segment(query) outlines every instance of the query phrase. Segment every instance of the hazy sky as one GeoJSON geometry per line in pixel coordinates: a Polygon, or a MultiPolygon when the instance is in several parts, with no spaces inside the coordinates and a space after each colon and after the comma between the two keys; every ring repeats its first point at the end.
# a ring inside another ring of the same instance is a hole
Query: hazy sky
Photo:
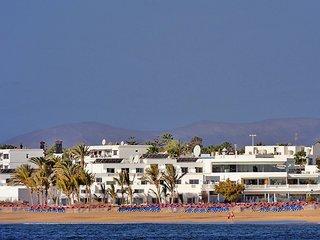
{"type": "Polygon", "coordinates": [[[320,1],[278,1],[235,0],[229,1],[188,1],[184,0],[178,1],[147,0],[143,1],[9,1],[0,1],[0,140],[28,131],[70,122],[95,121],[132,129],[166,129],[201,120],[237,122],[253,121],[271,118],[294,117],[320,117],[320,71],[320,1]]]}

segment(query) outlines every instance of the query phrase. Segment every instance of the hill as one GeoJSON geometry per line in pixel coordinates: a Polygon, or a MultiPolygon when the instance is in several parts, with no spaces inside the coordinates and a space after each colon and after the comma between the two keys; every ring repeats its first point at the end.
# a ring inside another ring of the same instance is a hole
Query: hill
{"type": "MultiPolygon", "coordinates": [[[[320,139],[320,119],[296,118],[290,119],[273,119],[250,123],[223,123],[208,121],[202,121],[178,128],[165,131],[171,132],[176,138],[183,140],[188,140],[194,136],[199,136],[203,138],[205,144],[217,144],[226,141],[236,143],[240,146],[252,143],[249,137],[250,132],[257,134],[256,142],[262,142],[266,144],[288,143],[309,145],[320,139]]],[[[77,143],[82,142],[89,144],[99,144],[103,138],[113,142],[119,142],[133,136],[140,142],[153,139],[163,133],[164,131],[144,131],[132,130],[114,127],[109,125],[95,122],[83,122],[81,123],[74,123],[61,125],[24,134],[5,141],[4,143],[17,145],[21,143],[26,146],[31,147],[38,147],[40,141],[44,141],[51,145],[57,139],[63,140],[65,146],[71,146],[77,143]]]]}

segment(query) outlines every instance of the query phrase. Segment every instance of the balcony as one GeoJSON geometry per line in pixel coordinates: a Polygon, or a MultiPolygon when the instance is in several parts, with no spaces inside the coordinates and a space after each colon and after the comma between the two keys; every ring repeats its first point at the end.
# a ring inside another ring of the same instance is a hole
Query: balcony
{"type": "Polygon", "coordinates": [[[304,184],[296,185],[288,184],[284,184],[282,185],[245,185],[245,192],[260,192],[258,191],[267,192],[301,192],[305,193],[310,192],[319,192],[320,194],[320,184],[304,184]]]}

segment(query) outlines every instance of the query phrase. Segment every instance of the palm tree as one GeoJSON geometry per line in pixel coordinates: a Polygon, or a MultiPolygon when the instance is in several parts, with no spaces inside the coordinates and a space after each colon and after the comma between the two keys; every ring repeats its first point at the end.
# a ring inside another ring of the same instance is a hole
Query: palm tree
{"type": "Polygon", "coordinates": [[[130,204],[132,204],[133,200],[133,196],[134,190],[132,187],[132,184],[134,180],[134,177],[133,180],[130,180],[130,176],[128,172],[126,171],[124,171],[124,179],[126,187],[126,191],[128,195],[130,204]]]}
{"type": "Polygon", "coordinates": [[[83,144],[80,144],[76,146],[72,149],[71,148],[71,153],[72,155],[75,159],[80,161],[80,165],[83,169],[85,164],[84,162],[84,158],[89,155],[89,147],[87,147],[87,146],[83,144]]]}
{"type": "Polygon", "coordinates": [[[147,153],[152,154],[158,153],[159,152],[159,148],[154,144],[153,144],[147,149],[147,153]]]}
{"type": "Polygon", "coordinates": [[[36,172],[35,172],[37,179],[38,184],[39,182],[39,188],[42,189],[40,188],[44,189],[45,193],[45,204],[47,204],[48,200],[48,191],[50,187],[52,178],[53,176],[53,169],[54,163],[51,159],[43,157],[36,157],[30,159],[30,162],[36,165],[37,167],[36,172]]]}
{"type": "Polygon", "coordinates": [[[56,163],[55,168],[55,173],[57,181],[57,185],[58,189],[62,191],[68,198],[69,202],[69,204],[72,204],[74,200],[74,196],[77,195],[79,201],[79,196],[80,186],[82,183],[81,178],[79,174],[80,173],[82,168],[77,164],[73,164],[71,160],[69,159],[64,159],[59,162],[56,163]]]}
{"type": "Polygon", "coordinates": [[[89,199],[91,203],[91,186],[94,182],[95,181],[95,177],[94,174],[87,172],[89,171],[83,170],[80,173],[81,182],[85,185],[86,191],[86,201],[89,202],[89,199]],[[88,196],[89,194],[89,198],[88,196]]]}
{"type": "Polygon", "coordinates": [[[162,174],[157,164],[151,164],[149,168],[146,169],[144,175],[141,179],[149,183],[150,184],[155,186],[156,190],[157,191],[155,191],[151,189],[148,191],[152,191],[154,193],[157,198],[159,205],[161,202],[161,186],[162,174]]]}
{"type": "Polygon", "coordinates": [[[21,184],[25,186],[29,189],[30,197],[30,202],[32,206],[33,204],[33,199],[32,195],[34,191],[34,185],[33,176],[33,171],[30,165],[28,164],[24,164],[16,168],[11,178],[10,184],[17,185],[21,185],[21,184]]]}
{"type": "Polygon", "coordinates": [[[169,190],[170,194],[171,203],[173,203],[176,193],[176,183],[187,173],[178,174],[175,167],[171,164],[167,164],[166,166],[166,170],[162,173],[164,182],[163,183],[168,190],[169,190]]]}
{"type": "Polygon", "coordinates": [[[124,202],[124,194],[126,191],[125,184],[126,186],[125,172],[127,171],[123,171],[119,173],[118,172],[118,177],[115,177],[113,178],[115,182],[116,182],[118,186],[119,185],[121,193],[121,204],[125,203],[124,202]]]}
{"type": "Polygon", "coordinates": [[[107,194],[107,190],[105,185],[103,182],[100,186],[101,189],[100,189],[102,197],[102,202],[105,203],[106,201],[105,202],[107,194]]]}
{"type": "Polygon", "coordinates": [[[112,184],[111,183],[110,188],[107,189],[107,194],[111,197],[113,205],[115,203],[117,196],[117,192],[116,192],[114,184],[112,184]]]}
{"type": "Polygon", "coordinates": [[[171,140],[173,140],[173,138],[172,134],[167,132],[168,133],[163,133],[161,137],[162,140],[164,144],[166,144],[171,140]]]}

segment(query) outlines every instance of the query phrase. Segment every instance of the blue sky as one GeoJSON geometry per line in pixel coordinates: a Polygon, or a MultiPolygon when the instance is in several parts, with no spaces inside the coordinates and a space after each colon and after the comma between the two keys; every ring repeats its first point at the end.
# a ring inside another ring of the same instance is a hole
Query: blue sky
{"type": "Polygon", "coordinates": [[[69,122],[96,121],[133,129],[163,129],[175,127],[201,120],[236,122],[254,121],[271,118],[294,117],[319,117],[320,69],[320,1],[247,1],[243,0],[235,1],[163,1],[157,0],[129,1],[0,1],[0,82],[1,140],[29,131],[69,122]]]}

